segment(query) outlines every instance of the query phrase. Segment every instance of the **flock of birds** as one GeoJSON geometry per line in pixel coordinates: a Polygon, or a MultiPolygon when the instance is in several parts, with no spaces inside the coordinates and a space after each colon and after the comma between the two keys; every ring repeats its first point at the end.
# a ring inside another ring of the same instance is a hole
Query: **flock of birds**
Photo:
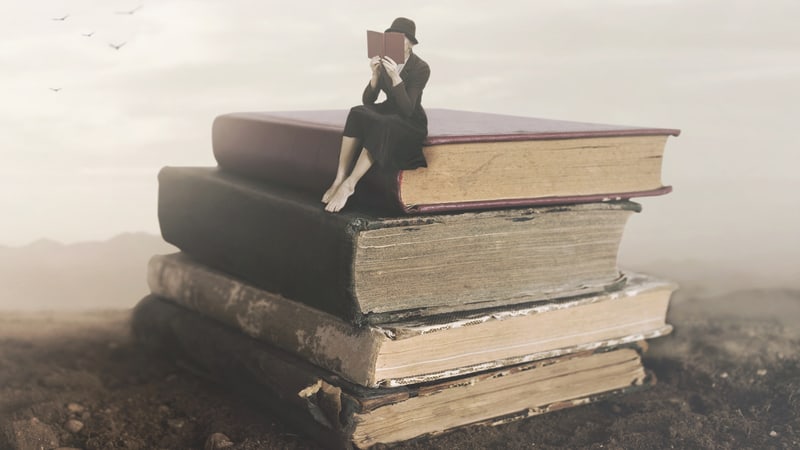
{"type": "MultiPolygon", "coordinates": [[[[116,11],[115,14],[122,15],[133,15],[143,7],[143,5],[140,5],[130,10],[122,11],[116,11]]],[[[108,45],[115,50],[118,51],[127,43],[124,41],[120,43],[109,42],[108,45]]],[[[51,20],[55,21],[64,22],[71,16],[68,14],[65,15],[51,18],[51,20]]],[[[93,31],[86,33],[82,33],[82,36],[90,38],[96,33],[93,31]]],[[[54,92],[58,92],[62,89],[61,87],[55,88],[51,87],[50,90],[54,92]]]]}

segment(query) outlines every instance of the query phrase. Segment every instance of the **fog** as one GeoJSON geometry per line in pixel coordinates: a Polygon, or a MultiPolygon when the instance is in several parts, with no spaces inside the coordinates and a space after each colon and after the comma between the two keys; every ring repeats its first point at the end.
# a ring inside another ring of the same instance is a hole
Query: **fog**
{"type": "Polygon", "coordinates": [[[682,136],[668,140],[662,179],[675,190],[665,197],[640,199],[645,210],[630,221],[623,244],[622,262],[633,265],[700,263],[700,267],[725,267],[788,279],[800,279],[800,211],[796,121],[800,114],[800,2],[793,1],[545,1],[406,1],[390,6],[357,2],[197,1],[44,1],[10,4],[0,19],[0,126],[2,161],[0,168],[0,245],[19,246],[44,238],[67,242],[105,239],[126,231],[158,232],[156,212],[157,170],[164,165],[213,165],[209,134],[214,116],[228,112],[259,110],[344,109],[358,102],[368,75],[364,29],[384,29],[398,15],[417,21],[418,53],[433,69],[423,102],[425,107],[462,109],[560,119],[682,129],[682,136]]]}

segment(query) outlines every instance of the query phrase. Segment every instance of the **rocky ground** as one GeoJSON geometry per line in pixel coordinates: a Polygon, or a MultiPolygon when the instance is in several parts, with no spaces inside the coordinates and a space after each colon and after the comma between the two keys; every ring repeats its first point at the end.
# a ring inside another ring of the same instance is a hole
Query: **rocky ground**
{"type": "MultiPolygon", "coordinates": [[[[800,291],[772,289],[740,292],[702,299],[681,291],[674,299],[668,319],[676,327],[672,335],[653,341],[644,362],[659,378],[655,388],[618,398],[495,427],[474,427],[393,447],[411,449],[450,448],[543,448],[564,449],[711,448],[749,449],[800,448],[800,291]]],[[[280,418],[266,413],[187,368],[145,352],[128,338],[128,311],[95,311],[88,313],[0,313],[0,447],[23,450],[44,448],[117,449],[229,449],[233,450],[317,448],[315,444],[284,426],[280,418]]]]}

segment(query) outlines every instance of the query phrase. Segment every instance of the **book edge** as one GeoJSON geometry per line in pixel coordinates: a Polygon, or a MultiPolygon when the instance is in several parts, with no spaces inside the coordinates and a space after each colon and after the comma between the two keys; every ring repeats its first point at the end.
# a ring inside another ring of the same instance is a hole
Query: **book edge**
{"type": "Polygon", "coordinates": [[[459,429],[487,426],[494,427],[548,413],[603,401],[652,388],[657,384],[657,378],[652,370],[644,368],[645,375],[640,384],[635,384],[625,387],[611,390],[592,395],[584,396],[555,402],[536,409],[528,409],[509,414],[498,416],[482,421],[475,422],[451,429],[424,434],[402,442],[407,444],[411,444],[450,433],[459,429]]]}
{"type": "Polygon", "coordinates": [[[398,182],[397,197],[404,212],[408,214],[422,214],[441,213],[470,210],[484,210],[533,206],[566,205],[599,202],[605,203],[610,202],[628,200],[635,197],[645,197],[666,195],[674,189],[668,185],[649,190],[615,193],[578,195],[574,196],[559,196],[503,199],[424,204],[408,204],[403,199],[402,171],[398,175],[398,182]]]}
{"type": "Polygon", "coordinates": [[[470,366],[465,366],[454,369],[416,376],[379,380],[377,386],[387,388],[403,387],[428,382],[470,375],[486,371],[496,370],[503,367],[528,363],[577,354],[582,352],[595,351],[601,349],[611,349],[638,342],[665,336],[671,333],[673,329],[672,325],[666,324],[659,328],[618,338],[602,340],[580,345],[562,348],[515,357],[502,359],[470,366]]]}

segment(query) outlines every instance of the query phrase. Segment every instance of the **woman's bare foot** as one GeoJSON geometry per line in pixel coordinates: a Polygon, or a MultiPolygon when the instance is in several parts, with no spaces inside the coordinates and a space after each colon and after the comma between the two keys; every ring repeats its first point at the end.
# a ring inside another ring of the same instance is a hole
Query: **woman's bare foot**
{"type": "Polygon", "coordinates": [[[323,194],[321,201],[326,204],[329,203],[329,202],[342,183],[342,181],[336,178],[328,190],[323,194]]]}
{"type": "Polygon", "coordinates": [[[349,182],[346,180],[340,184],[329,200],[324,209],[329,212],[339,212],[345,205],[349,197],[354,193],[355,183],[349,182]]]}

